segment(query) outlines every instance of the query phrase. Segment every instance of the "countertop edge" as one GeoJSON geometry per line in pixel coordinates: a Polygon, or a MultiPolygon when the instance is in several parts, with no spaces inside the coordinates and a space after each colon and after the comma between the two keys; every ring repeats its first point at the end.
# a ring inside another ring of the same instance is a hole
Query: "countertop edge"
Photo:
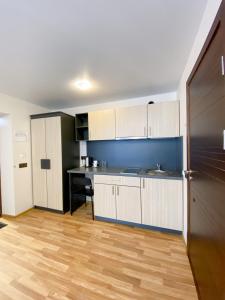
{"type": "Polygon", "coordinates": [[[182,175],[178,176],[174,175],[149,175],[144,173],[136,174],[129,174],[121,173],[121,171],[114,169],[116,170],[112,172],[105,170],[100,170],[96,168],[96,170],[84,169],[85,168],[78,169],[80,168],[76,168],[68,170],[67,169],[67,173],[72,174],[79,174],[98,175],[104,175],[115,176],[134,177],[145,178],[164,179],[179,180],[183,180],[183,176],[182,175]]]}

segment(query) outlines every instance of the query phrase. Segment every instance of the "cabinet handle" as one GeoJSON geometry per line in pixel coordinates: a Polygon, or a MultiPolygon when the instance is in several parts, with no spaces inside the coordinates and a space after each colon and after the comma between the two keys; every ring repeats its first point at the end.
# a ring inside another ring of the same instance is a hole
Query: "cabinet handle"
{"type": "Polygon", "coordinates": [[[117,194],[119,197],[119,186],[117,186],[117,194]]]}
{"type": "Polygon", "coordinates": [[[143,189],[145,189],[145,179],[143,179],[143,189]]]}
{"type": "Polygon", "coordinates": [[[114,195],[114,186],[112,186],[112,195],[114,195]]]}
{"type": "Polygon", "coordinates": [[[224,60],[224,56],[221,56],[221,73],[223,77],[225,74],[224,60]]]}

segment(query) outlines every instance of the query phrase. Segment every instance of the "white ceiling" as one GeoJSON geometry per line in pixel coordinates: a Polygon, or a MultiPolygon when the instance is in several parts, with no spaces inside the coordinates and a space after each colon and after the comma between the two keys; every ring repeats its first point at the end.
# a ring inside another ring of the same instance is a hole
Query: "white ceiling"
{"type": "Polygon", "coordinates": [[[207,0],[42,0],[0,0],[0,92],[13,96],[53,109],[84,105],[173,91],[177,89],[178,83],[183,70],[200,23],[207,0]],[[88,92],[78,92],[69,85],[71,80],[85,76],[95,81],[95,88],[88,92]]]}

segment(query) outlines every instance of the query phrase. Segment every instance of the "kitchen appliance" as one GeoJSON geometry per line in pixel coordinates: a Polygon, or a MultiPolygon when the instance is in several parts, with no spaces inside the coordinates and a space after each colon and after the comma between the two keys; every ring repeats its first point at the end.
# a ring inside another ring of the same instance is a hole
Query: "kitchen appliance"
{"type": "Polygon", "coordinates": [[[98,161],[96,160],[93,161],[93,166],[94,168],[98,167],[98,161]]]}
{"type": "Polygon", "coordinates": [[[85,161],[85,165],[86,169],[87,167],[91,167],[93,164],[93,158],[89,156],[86,156],[85,161]]]}
{"type": "Polygon", "coordinates": [[[100,167],[105,168],[107,167],[107,161],[105,160],[101,160],[100,163],[100,167]]]}
{"type": "Polygon", "coordinates": [[[81,167],[85,167],[86,163],[86,156],[81,156],[81,167]]]}

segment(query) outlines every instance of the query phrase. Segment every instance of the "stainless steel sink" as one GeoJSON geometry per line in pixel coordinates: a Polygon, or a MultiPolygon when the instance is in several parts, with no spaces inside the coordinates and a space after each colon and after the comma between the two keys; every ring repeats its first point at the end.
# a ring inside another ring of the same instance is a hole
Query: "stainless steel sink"
{"type": "Polygon", "coordinates": [[[165,175],[169,172],[164,170],[158,169],[154,170],[147,170],[146,174],[151,175],[165,175]]]}
{"type": "Polygon", "coordinates": [[[124,170],[119,173],[123,174],[138,175],[140,173],[141,169],[139,168],[128,168],[124,170]]]}
{"type": "Polygon", "coordinates": [[[166,173],[167,171],[159,169],[155,169],[157,170],[149,170],[156,173],[166,173]]]}

